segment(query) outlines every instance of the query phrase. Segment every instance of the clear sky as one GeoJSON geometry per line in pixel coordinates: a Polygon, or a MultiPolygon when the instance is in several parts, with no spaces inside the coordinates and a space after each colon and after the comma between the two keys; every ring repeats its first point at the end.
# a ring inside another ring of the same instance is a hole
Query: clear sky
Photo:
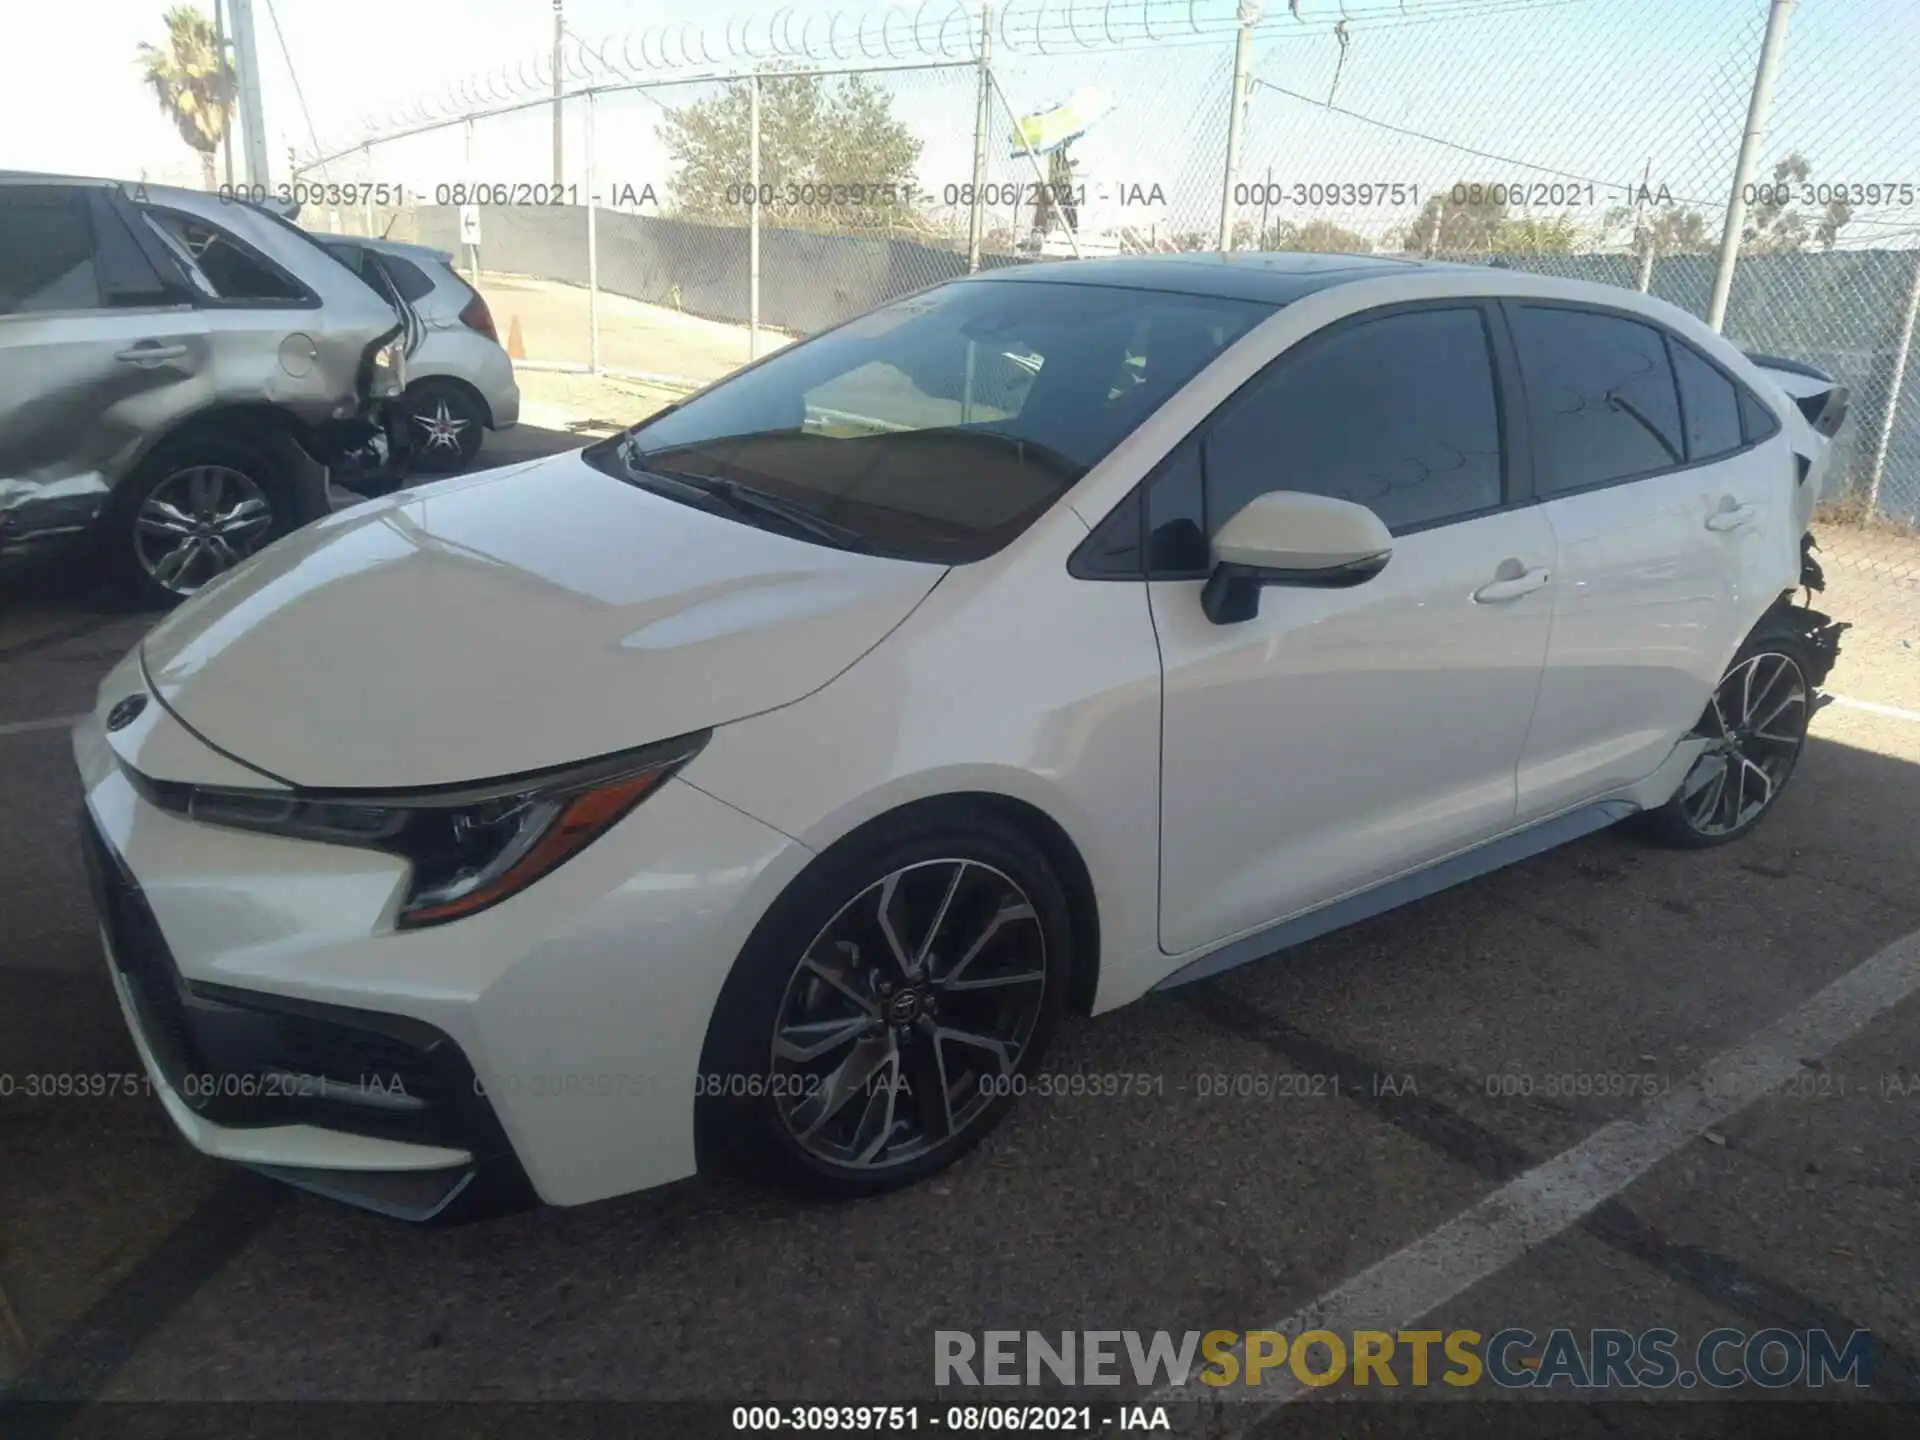
{"type": "MultiPolygon", "coordinates": [[[[1285,0],[1270,0],[1253,54],[1258,86],[1248,112],[1243,181],[1378,181],[1441,187],[1461,178],[1554,181],[1553,171],[1615,186],[1650,176],[1680,197],[1719,205],[1731,176],[1766,0],[1300,0],[1296,23],[1285,0]],[[1332,27],[1347,16],[1346,58],[1332,27]]],[[[1089,205],[1089,223],[1190,224],[1217,216],[1232,48],[1229,35],[1182,32],[1189,12],[1215,27],[1233,12],[1230,0],[1122,0],[1110,10],[1083,0],[1015,0],[996,70],[1014,109],[1031,109],[1090,83],[1115,94],[1115,113],[1075,148],[1083,177],[1104,197],[1089,205]],[[1077,42],[1143,37],[1143,25],[1156,37],[1151,47],[1091,54],[1077,42]],[[1166,198],[1157,210],[1118,207],[1128,185],[1166,198]]],[[[361,136],[366,120],[442,94],[465,78],[545,52],[553,20],[547,0],[255,0],[274,176],[284,180],[287,149],[314,150],[295,77],[322,143],[361,136]]],[[[14,5],[0,113],[12,166],[197,182],[198,165],[136,78],[134,44],[161,38],[165,0],[73,0],[14,5]]],[[[1821,181],[1920,182],[1920,7],[1911,0],[1801,0],[1791,19],[1766,159],[1800,149],[1821,181]]],[[[546,179],[551,138],[545,111],[480,122],[471,166],[461,129],[375,148],[369,166],[335,169],[423,186],[460,179],[546,179]]],[[[920,185],[934,191],[969,178],[973,113],[971,75],[954,70],[890,77],[896,111],[923,139],[920,185]]],[[[600,178],[660,183],[665,165],[653,132],[661,111],[696,92],[682,89],[602,99],[596,129],[600,178]]],[[[874,50],[884,4],[848,0],[836,7],[723,2],[707,26],[717,51],[742,17],[813,16],[816,45],[833,9],[841,48],[874,50]]],[[[566,0],[569,28],[592,43],[686,17],[684,5],[655,0],[566,0]]],[[[1850,235],[1911,245],[1920,205],[1862,210],[1850,235]]],[[[1272,218],[1330,218],[1373,233],[1411,215],[1387,207],[1321,207],[1272,218]]],[[[953,10],[948,0],[898,12],[887,34],[935,33],[953,10]]],[[[1031,174],[1007,155],[1004,117],[998,117],[994,177],[1017,181],[1031,174]]],[[[577,114],[569,121],[569,171],[577,179],[582,151],[577,114]]],[[[1622,197],[1602,193],[1594,214],[1622,197]]]]}

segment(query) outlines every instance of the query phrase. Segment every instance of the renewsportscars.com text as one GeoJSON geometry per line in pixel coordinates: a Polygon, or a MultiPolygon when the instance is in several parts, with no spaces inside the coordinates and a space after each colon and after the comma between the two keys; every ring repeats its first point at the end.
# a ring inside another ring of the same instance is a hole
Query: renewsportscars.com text
{"type": "Polygon", "coordinates": [[[1293,1383],[1319,1388],[1344,1383],[1361,1387],[1494,1386],[1507,1389],[1665,1389],[1870,1385],[1872,1344],[1868,1332],[1713,1329],[1689,1344],[1674,1329],[1563,1328],[1541,1333],[1510,1327],[1487,1336],[1474,1330],[1307,1331],[1293,1337],[1278,1331],[1141,1332],[1132,1330],[935,1332],[935,1383],[941,1387],[1066,1385],[1182,1388],[1193,1381],[1214,1387],[1293,1383]]]}

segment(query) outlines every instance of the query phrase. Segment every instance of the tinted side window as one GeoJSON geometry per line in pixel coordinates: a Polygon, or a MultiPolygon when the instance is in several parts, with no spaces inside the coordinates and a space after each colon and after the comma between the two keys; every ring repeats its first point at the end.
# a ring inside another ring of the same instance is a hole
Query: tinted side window
{"type": "Polygon", "coordinates": [[[402,296],[409,302],[418,302],[433,290],[433,283],[419,267],[406,259],[384,253],[380,258],[402,296]]]}
{"type": "Polygon", "coordinates": [[[0,186],[0,314],[95,309],[103,304],[93,257],[93,237],[83,190],[62,187],[0,186]]]}
{"type": "Polygon", "coordinates": [[[1268,491],[1294,489],[1366,504],[1395,532],[1490,511],[1502,502],[1502,454],[1492,359],[1480,310],[1451,308],[1407,312],[1341,326],[1282,357],[1236,397],[1206,438],[1205,461],[1209,531],[1215,534],[1245,503],[1268,491]]]}
{"type": "Polygon", "coordinates": [[[1738,399],[1743,431],[1747,443],[1753,443],[1770,438],[1779,432],[1780,426],[1778,419],[1751,391],[1741,386],[1738,399]]]}
{"type": "Polygon", "coordinates": [[[1146,521],[1148,574],[1165,578],[1177,575],[1204,575],[1211,567],[1211,550],[1207,533],[1198,445],[1188,441],[1166,459],[1148,483],[1146,521]]]}
{"type": "Polygon", "coordinates": [[[1734,383],[1683,342],[1669,336],[1670,351],[1677,379],[1684,424],[1687,457],[1691,461],[1707,460],[1738,450],[1743,444],[1738,395],[1734,383]]]}
{"type": "Polygon", "coordinates": [[[1543,497],[1647,474],[1685,463],[1675,380],[1661,333],[1652,327],[1615,316],[1565,309],[1521,305],[1512,308],[1513,332],[1529,401],[1536,455],[1535,489],[1543,497]]]}

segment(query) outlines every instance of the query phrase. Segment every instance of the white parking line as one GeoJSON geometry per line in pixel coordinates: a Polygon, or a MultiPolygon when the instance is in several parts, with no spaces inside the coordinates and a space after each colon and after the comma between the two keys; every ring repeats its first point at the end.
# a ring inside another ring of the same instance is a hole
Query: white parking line
{"type": "Polygon", "coordinates": [[[12,735],[71,728],[86,716],[82,715],[69,715],[20,722],[0,723],[0,738],[12,735]]]}
{"type": "MultiPolygon", "coordinates": [[[[1639,1117],[1607,1124],[1584,1141],[1516,1178],[1449,1222],[1365,1270],[1269,1328],[1291,1338],[1320,1328],[1344,1336],[1361,1329],[1393,1331],[1408,1327],[1566,1230],[1657,1165],[1802,1070],[1803,1062],[1825,1056],[1920,987],[1920,930],[1902,938],[1821,990],[1793,1011],[1706,1064],[1696,1077],[1639,1117]]],[[[1278,1405],[1308,1393],[1289,1370],[1279,1383],[1212,1389],[1195,1380],[1155,1393],[1154,1402],[1227,1399],[1278,1405]]]]}
{"type": "Polygon", "coordinates": [[[1828,697],[1837,705],[1883,716],[1913,722],[1920,722],[1920,712],[1868,700],[1858,699],[1843,695],[1833,694],[1828,697]]]}

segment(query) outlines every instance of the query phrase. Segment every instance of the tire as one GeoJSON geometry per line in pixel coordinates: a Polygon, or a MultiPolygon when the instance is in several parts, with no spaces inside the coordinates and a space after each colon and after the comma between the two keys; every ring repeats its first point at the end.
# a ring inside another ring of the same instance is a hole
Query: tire
{"type": "Polygon", "coordinates": [[[107,570],[117,589],[132,602],[151,609],[172,607],[298,524],[291,485],[264,447],[244,439],[202,435],[162,443],[116,493],[102,532],[107,570]]]}
{"type": "Polygon", "coordinates": [[[1703,849],[1730,843],[1748,834],[1770,813],[1796,770],[1811,715],[1817,707],[1817,678],[1826,673],[1802,632],[1771,620],[1762,624],[1735,655],[1693,734],[1713,737],[1715,745],[1702,755],[1668,803],[1640,817],[1640,830],[1653,841],[1676,848],[1703,849]],[[1728,757],[1738,757],[1738,767],[1729,766],[1728,757]]]}
{"type": "Polygon", "coordinates": [[[1066,896],[1042,850],[1018,829],[990,811],[908,812],[868,827],[817,858],[762,919],[729,974],[710,1024],[696,1096],[696,1130],[704,1163],[717,1161],[788,1188],[847,1199],[908,1186],[948,1166],[982,1140],[1012,1105],[1042,1056],[1066,1006],[1074,942],[1066,896]],[[883,902],[897,945],[880,925],[883,902]]]}
{"type": "Polygon", "coordinates": [[[403,399],[408,435],[408,464],[413,471],[432,474],[452,474],[469,467],[483,446],[486,413],[480,402],[462,386],[442,380],[427,379],[409,388],[403,399]]]}

